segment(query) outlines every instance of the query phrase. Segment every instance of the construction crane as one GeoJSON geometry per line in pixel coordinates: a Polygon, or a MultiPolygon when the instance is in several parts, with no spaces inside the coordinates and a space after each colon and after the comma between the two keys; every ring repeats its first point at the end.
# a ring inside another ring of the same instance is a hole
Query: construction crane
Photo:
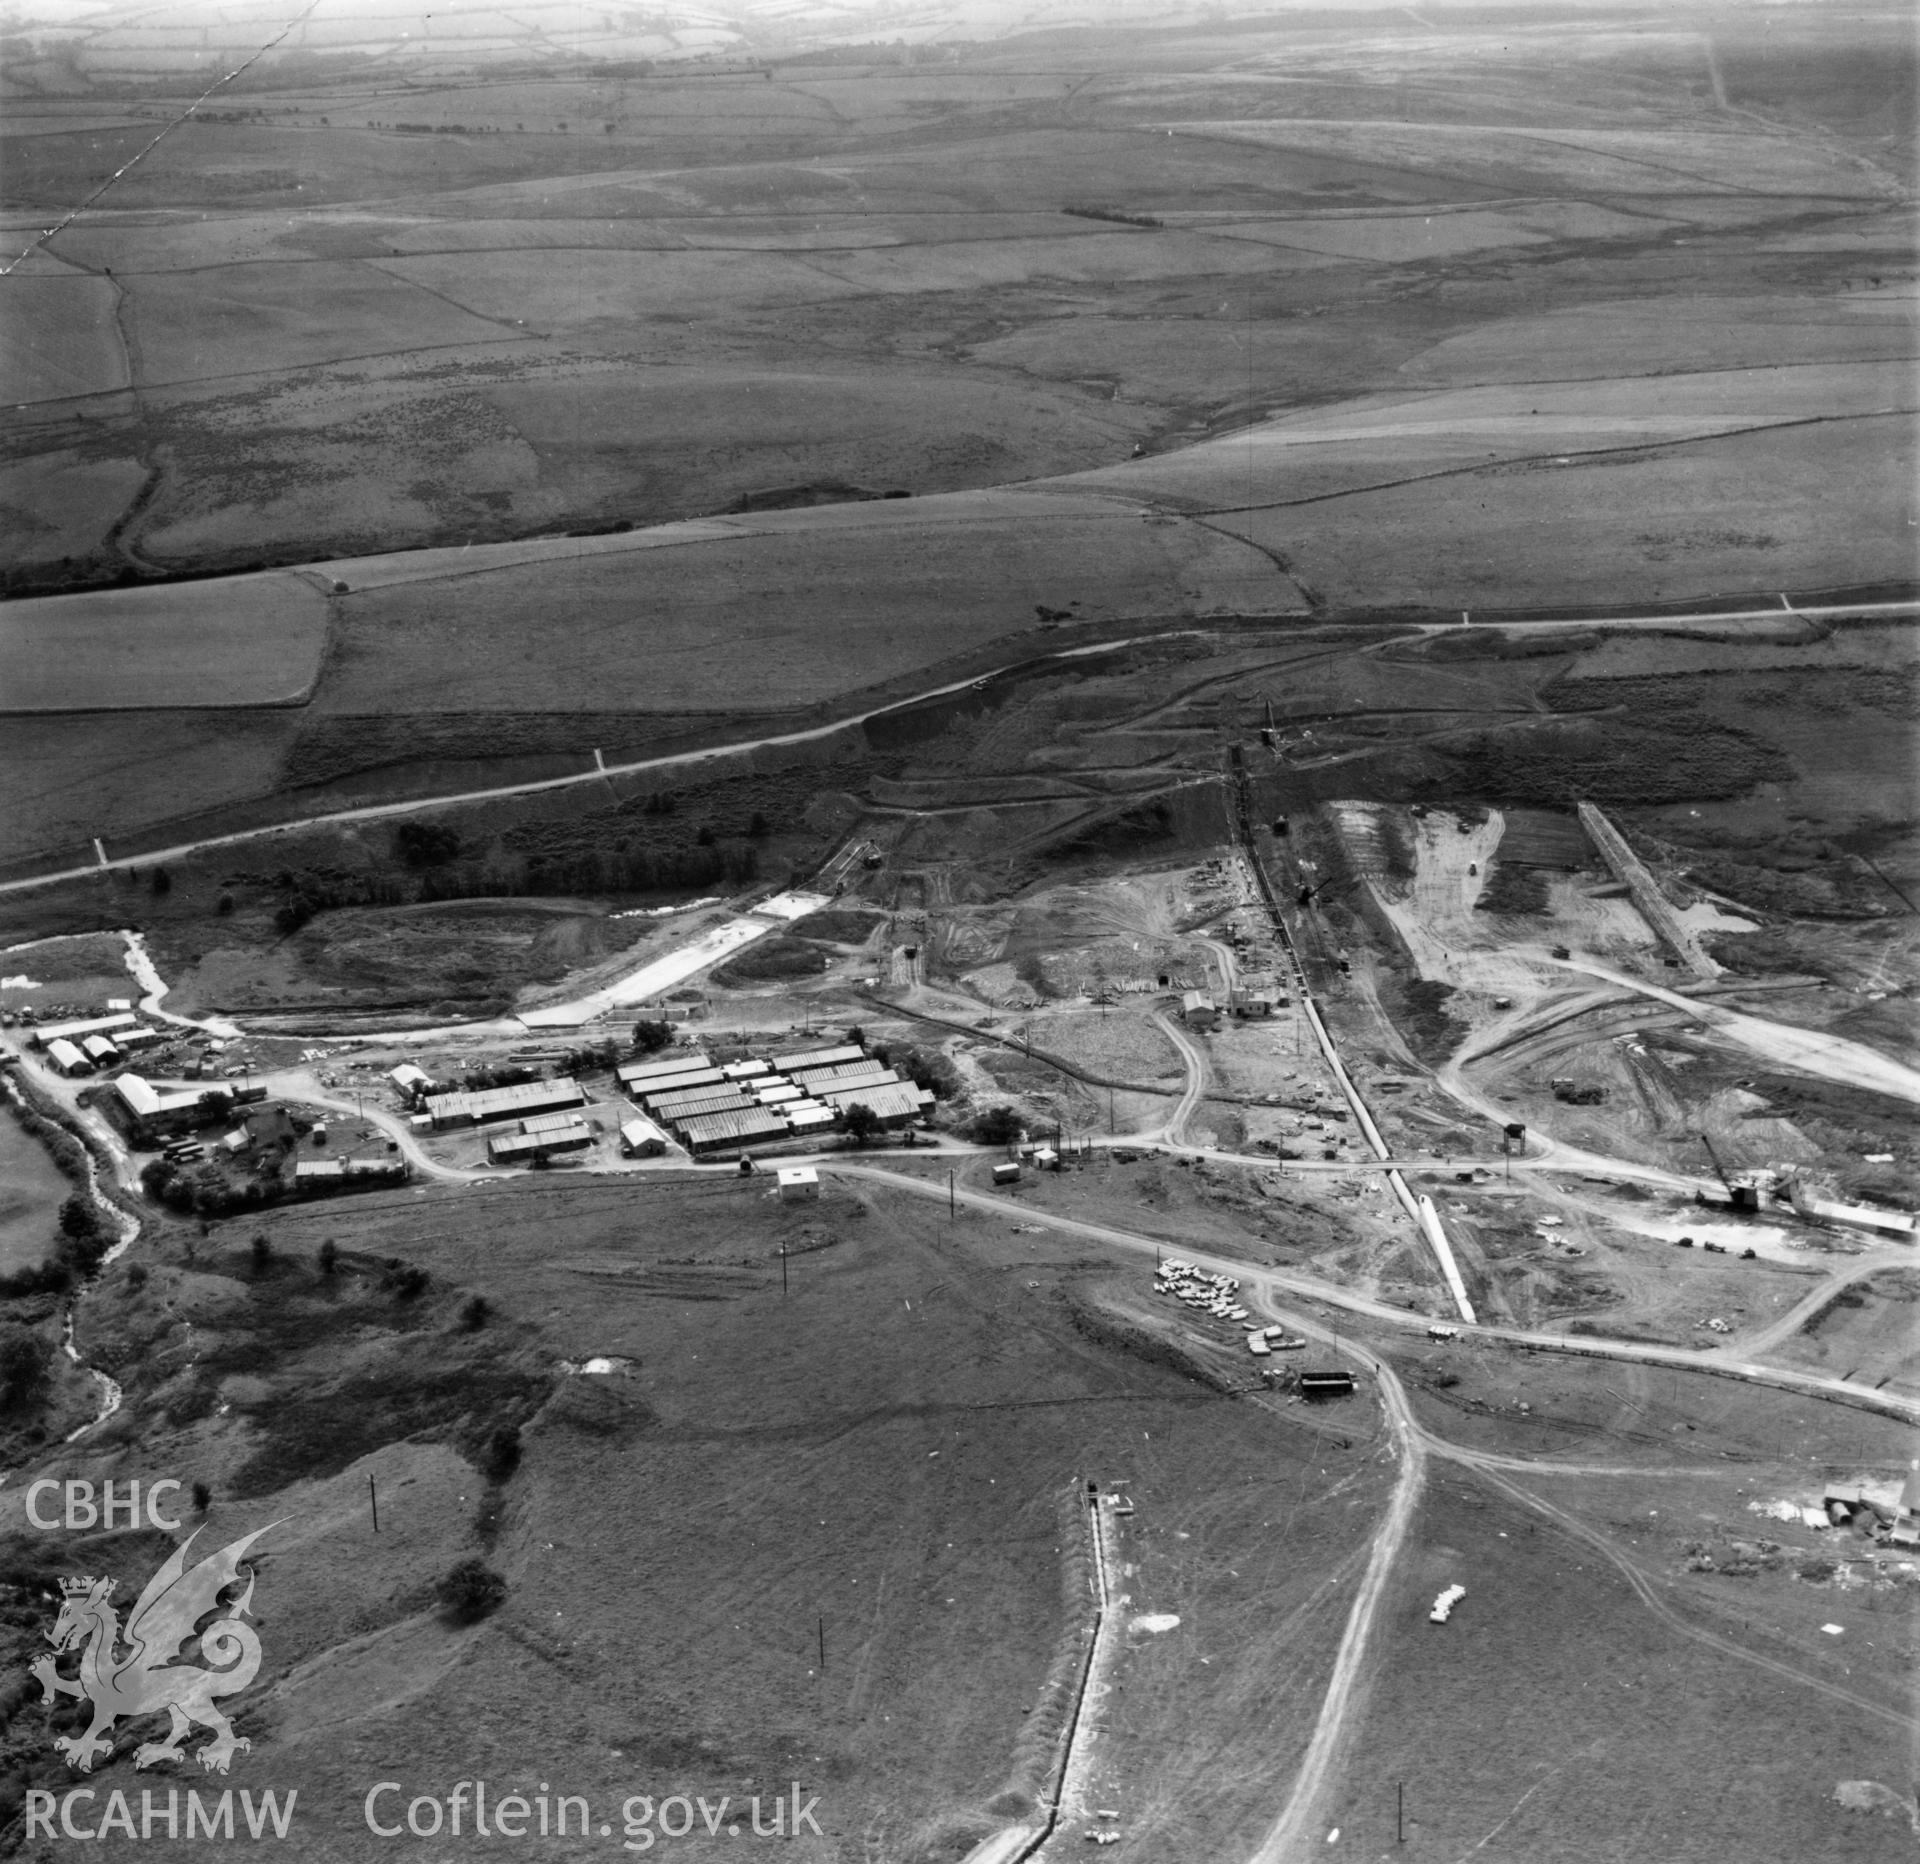
{"type": "Polygon", "coordinates": [[[1750,1183],[1736,1183],[1725,1166],[1707,1133],[1701,1130],[1698,1136],[1712,1163],[1714,1170],[1727,1192],[1730,1205],[1737,1210],[1757,1210],[1759,1201],[1758,1188],[1750,1183]]]}

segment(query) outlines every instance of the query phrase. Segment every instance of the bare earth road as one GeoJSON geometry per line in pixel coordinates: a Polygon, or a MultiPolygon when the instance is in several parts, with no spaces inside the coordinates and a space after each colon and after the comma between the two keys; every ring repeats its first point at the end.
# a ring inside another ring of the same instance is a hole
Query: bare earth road
{"type": "Polygon", "coordinates": [[[1543,954],[1537,960],[1603,978],[1619,988],[1667,1004],[1756,1055],[1796,1071],[1920,1104],[1920,1072],[1860,1043],[1819,1030],[1803,1029],[1723,1008],[1616,971],[1588,957],[1559,961],[1543,954]]]}
{"type": "MultiPolygon", "coordinates": [[[[465,804],[510,798],[600,782],[613,777],[682,768],[755,750],[815,742],[868,720],[962,690],[1010,670],[1005,665],[813,727],[648,759],[594,766],[569,775],[333,811],[12,880],[0,881],[0,895],[68,881],[95,873],[182,861],[198,853],[327,825],[385,819],[465,804]]],[[[1678,627],[1691,623],[1732,624],[1744,620],[1778,620],[1782,609],[1769,606],[1747,610],[1636,617],[1573,617],[1488,624],[1536,632],[1560,629],[1678,627]]],[[[1920,600],[1791,608],[1784,596],[1777,599],[1787,612],[1811,619],[1860,614],[1920,614],[1920,600]]],[[[1191,623],[1181,628],[1099,642],[1053,656],[1064,661],[1110,651],[1117,647],[1196,633],[1191,623]]]]}

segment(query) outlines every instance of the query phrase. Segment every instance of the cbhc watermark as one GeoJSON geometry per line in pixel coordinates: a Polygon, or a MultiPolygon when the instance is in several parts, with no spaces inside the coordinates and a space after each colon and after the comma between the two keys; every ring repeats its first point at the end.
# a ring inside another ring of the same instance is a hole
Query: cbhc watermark
{"type": "MultiPolygon", "coordinates": [[[[109,1480],[97,1486],[89,1480],[41,1478],[26,1490],[25,1507],[28,1523],[42,1531],[84,1531],[99,1527],[111,1532],[118,1524],[135,1531],[141,1527],[143,1514],[142,1484],[137,1477],[121,1485],[109,1480]],[[50,1493],[59,1498],[59,1512],[49,1519],[41,1511],[42,1498],[50,1493]]],[[[144,1518],[152,1527],[177,1532],[183,1523],[160,1512],[163,1497],[177,1493],[183,1486],[179,1480],[164,1479],[146,1484],[144,1518]]]]}

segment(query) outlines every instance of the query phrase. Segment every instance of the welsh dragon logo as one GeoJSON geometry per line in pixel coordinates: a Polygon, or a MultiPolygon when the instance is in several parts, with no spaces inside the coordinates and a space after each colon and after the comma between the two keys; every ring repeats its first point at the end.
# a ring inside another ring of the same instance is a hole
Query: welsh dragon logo
{"type": "Polygon", "coordinates": [[[249,1613],[255,1576],[247,1569],[244,1593],[202,1630],[200,1621],[220,1608],[221,1595],[242,1578],[241,1557],[269,1529],[261,1528],[187,1568],[187,1556],[195,1535],[189,1535],[148,1582],[122,1631],[110,1599],[115,1580],[80,1577],[62,1580],[62,1606],[49,1640],[57,1655],[43,1655],[30,1666],[50,1704],[63,1695],[91,1702],[93,1722],[82,1735],[55,1738],[55,1747],[78,1772],[91,1772],[95,1759],[111,1752],[110,1731],[117,1718],[168,1710],[172,1721],[166,1740],[142,1744],[133,1756],[137,1769],[185,1757],[182,1744],[198,1726],[212,1730],[215,1738],[197,1752],[203,1768],[225,1774],[235,1752],[251,1748],[215,1704],[215,1698],[236,1694],[252,1683],[261,1662],[260,1638],[244,1619],[249,1613]],[[58,1657],[80,1648],[77,1678],[58,1674],[58,1657]]]}

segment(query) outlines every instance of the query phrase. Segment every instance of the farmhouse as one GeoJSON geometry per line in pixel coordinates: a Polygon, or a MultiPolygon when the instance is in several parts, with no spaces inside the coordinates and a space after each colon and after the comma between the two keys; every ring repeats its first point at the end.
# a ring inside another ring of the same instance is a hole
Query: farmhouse
{"type": "Polygon", "coordinates": [[[451,1092],[428,1096],[427,1110],[436,1129],[520,1119],[583,1106],[587,1096],[571,1078],[562,1078],[470,1092],[451,1092]]]}

